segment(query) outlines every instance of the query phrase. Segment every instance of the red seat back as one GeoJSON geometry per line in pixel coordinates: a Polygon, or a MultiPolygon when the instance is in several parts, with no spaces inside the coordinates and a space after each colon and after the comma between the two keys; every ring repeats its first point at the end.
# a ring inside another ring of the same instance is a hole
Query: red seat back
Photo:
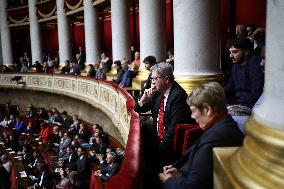
{"type": "Polygon", "coordinates": [[[199,126],[200,125],[188,124],[177,124],[175,128],[174,137],[174,150],[177,156],[180,157],[184,151],[190,147],[191,145],[195,143],[195,142],[203,132],[199,126]],[[185,137],[187,137],[187,140],[185,140],[185,137]],[[194,133],[196,134],[191,134],[194,133]],[[190,137],[191,136],[193,137],[190,137]]]}

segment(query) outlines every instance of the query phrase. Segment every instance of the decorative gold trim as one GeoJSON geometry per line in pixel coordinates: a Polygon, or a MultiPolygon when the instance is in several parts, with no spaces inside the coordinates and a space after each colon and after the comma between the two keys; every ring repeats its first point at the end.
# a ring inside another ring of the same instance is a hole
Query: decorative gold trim
{"type": "Polygon", "coordinates": [[[93,6],[96,6],[106,1],[107,0],[96,0],[93,2],[93,6]]]}
{"type": "Polygon", "coordinates": [[[51,0],[42,0],[42,1],[37,3],[37,5],[43,4],[49,2],[51,2],[51,0]]]}
{"type": "Polygon", "coordinates": [[[27,14],[23,19],[19,20],[16,20],[9,16],[8,15],[9,20],[15,23],[15,24],[19,24],[25,22],[27,20],[28,16],[27,14]]]}
{"type": "Polygon", "coordinates": [[[25,26],[29,25],[29,22],[22,22],[24,23],[16,24],[9,24],[8,26],[9,28],[21,26],[25,26]]]}
{"type": "Polygon", "coordinates": [[[75,13],[77,13],[84,10],[84,7],[80,7],[80,8],[66,12],[66,15],[71,15],[75,13]]]}
{"type": "Polygon", "coordinates": [[[284,132],[280,130],[274,129],[267,127],[268,123],[261,123],[257,121],[254,117],[251,117],[247,123],[246,128],[247,136],[244,141],[243,147],[235,154],[231,160],[231,166],[232,172],[237,181],[245,188],[284,188],[284,184],[283,180],[284,176],[284,132]]]}
{"type": "Polygon", "coordinates": [[[41,22],[49,21],[50,20],[57,19],[57,15],[56,17],[55,15],[47,18],[43,18],[38,20],[39,24],[41,22]]]}
{"type": "Polygon", "coordinates": [[[71,5],[66,1],[65,0],[66,6],[69,8],[67,9],[74,10],[75,10],[79,8],[83,1],[81,0],[80,0],[77,5],[73,6],[71,5]]]}
{"type": "Polygon", "coordinates": [[[198,75],[194,76],[180,77],[177,76],[175,79],[183,88],[188,94],[196,87],[203,83],[212,81],[216,81],[222,83],[222,75],[220,74],[216,74],[214,75],[198,75]]]}
{"type": "Polygon", "coordinates": [[[19,10],[28,8],[28,5],[23,5],[25,6],[14,7],[16,8],[11,8],[7,9],[7,12],[10,12],[19,10]]]}
{"type": "Polygon", "coordinates": [[[53,9],[50,13],[46,14],[42,13],[38,8],[38,13],[41,17],[45,18],[49,18],[50,17],[54,14],[56,9],[56,4],[53,9]]]}

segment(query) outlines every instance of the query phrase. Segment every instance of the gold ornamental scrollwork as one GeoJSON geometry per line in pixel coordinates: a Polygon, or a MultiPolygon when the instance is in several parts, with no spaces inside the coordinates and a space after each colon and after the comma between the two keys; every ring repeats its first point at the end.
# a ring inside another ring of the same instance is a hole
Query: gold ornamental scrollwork
{"type": "Polygon", "coordinates": [[[8,16],[9,20],[16,24],[25,23],[23,22],[28,21],[28,15],[26,16],[22,19],[20,20],[16,20],[9,16],[9,18],[8,16]]]}
{"type": "Polygon", "coordinates": [[[78,9],[81,5],[83,1],[84,0],[80,0],[75,6],[70,5],[70,4],[66,1],[65,0],[66,6],[69,8],[67,9],[74,10],[78,9]]]}
{"type": "Polygon", "coordinates": [[[45,18],[49,18],[50,17],[55,13],[56,9],[56,5],[55,5],[51,12],[46,14],[42,13],[39,9],[38,12],[38,13],[41,17],[45,18]]]}

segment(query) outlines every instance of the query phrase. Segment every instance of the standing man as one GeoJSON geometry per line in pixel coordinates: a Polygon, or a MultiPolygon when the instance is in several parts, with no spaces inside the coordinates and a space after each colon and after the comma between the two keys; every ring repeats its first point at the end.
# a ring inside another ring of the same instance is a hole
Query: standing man
{"type": "Polygon", "coordinates": [[[253,50],[253,45],[248,38],[241,38],[234,41],[229,50],[230,52],[230,57],[233,61],[233,65],[231,73],[231,77],[226,85],[225,90],[226,97],[233,97],[237,98],[233,100],[231,98],[229,103],[233,104],[237,104],[245,106],[251,109],[261,95],[263,91],[264,81],[264,74],[262,70],[262,66],[260,65],[261,61],[260,57],[251,56],[252,48],[253,50]]]}
{"type": "MultiPolygon", "coordinates": [[[[136,111],[141,112],[146,112],[151,110],[153,119],[153,124],[151,128],[153,136],[151,139],[147,138],[144,138],[145,146],[147,143],[152,146],[157,145],[159,149],[155,151],[158,152],[157,156],[161,166],[174,161],[174,131],[176,124],[183,123],[190,123],[190,112],[188,106],[186,105],[187,93],[178,83],[174,81],[173,69],[171,65],[167,63],[158,63],[151,68],[151,88],[145,90],[142,96],[138,102],[136,107],[136,111]]],[[[151,154],[152,158],[155,154],[151,154]]]]}

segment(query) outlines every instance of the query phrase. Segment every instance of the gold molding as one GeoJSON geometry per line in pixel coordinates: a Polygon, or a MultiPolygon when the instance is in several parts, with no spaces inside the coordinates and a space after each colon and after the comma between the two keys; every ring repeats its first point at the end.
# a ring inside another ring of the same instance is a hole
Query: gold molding
{"type": "Polygon", "coordinates": [[[253,115],[246,124],[246,131],[247,135],[244,141],[243,146],[236,150],[235,153],[230,153],[227,149],[223,148],[223,152],[227,152],[227,155],[219,152],[214,149],[214,173],[216,173],[214,180],[214,187],[216,188],[284,188],[284,184],[283,180],[284,176],[284,162],[283,158],[284,154],[284,131],[276,129],[270,128],[268,123],[262,123],[256,120],[256,119],[253,115]],[[224,181],[219,183],[217,178],[224,181]]]}
{"type": "Polygon", "coordinates": [[[100,4],[106,1],[107,0],[96,0],[93,2],[93,6],[99,5],[100,4]]]}
{"type": "Polygon", "coordinates": [[[43,18],[38,20],[39,24],[41,22],[49,21],[50,20],[57,19],[57,17],[55,14],[54,16],[46,17],[48,18],[43,18]]]}
{"type": "Polygon", "coordinates": [[[74,6],[70,5],[66,0],[65,2],[67,7],[71,10],[75,10],[79,8],[83,1],[81,0],[80,0],[77,5],[74,6]]]}
{"type": "Polygon", "coordinates": [[[29,8],[28,7],[28,5],[23,5],[25,6],[20,6],[13,8],[9,8],[8,7],[7,12],[16,11],[23,9],[29,8]]]}
{"type": "Polygon", "coordinates": [[[54,14],[56,9],[56,5],[55,5],[51,12],[47,14],[42,13],[38,8],[38,13],[41,17],[45,18],[49,18],[50,17],[54,14]]]}
{"type": "Polygon", "coordinates": [[[212,81],[216,81],[222,83],[222,75],[220,74],[216,74],[214,75],[199,75],[183,77],[178,77],[180,76],[175,77],[175,81],[179,83],[188,94],[196,87],[203,83],[209,82],[212,81]]]}
{"type": "Polygon", "coordinates": [[[75,13],[77,13],[84,10],[84,7],[83,6],[74,10],[68,11],[67,10],[66,15],[71,15],[75,13]]]}
{"type": "Polygon", "coordinates": [[[15,23],[16,24],[20,24],[24,22],[28,19],[28,15],[26,15],[23,19],[19,20],[16,20],[9,16],[8,15],[9,20],[15,23]]]}
{"type": "Polygon", "coordinates": [[[276,129],[269,128],[266,124],[258,122],[255,117],[251,117],[246,125],[246,129],[247,135],[244,141],[243,147],[232,157],[231,162],[231,166],[232,172],[237,181],[245,188],[284,188],[284,184],[283,180],[284,176],[284,132],[276,129]]]}

